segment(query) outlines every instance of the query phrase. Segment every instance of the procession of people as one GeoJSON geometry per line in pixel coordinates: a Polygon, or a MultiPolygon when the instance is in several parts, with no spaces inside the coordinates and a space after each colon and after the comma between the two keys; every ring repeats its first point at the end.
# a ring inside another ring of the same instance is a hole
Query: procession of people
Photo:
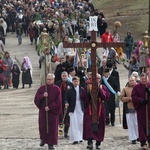
{"type": "Polygon", "coordinates": [[[37,0],[27,1],[2,1],[3,5],[2,18],[0,26],[0,31],[2,34],[0,38],[1,47],[2,51],[0,57],[0,88],[6,90],[12,87],[17,90],[20,86],[20,77],[22,84],[22,90],[24,90],[26,83],[31,89],[34,80],[32,63],[29,56],[23,56],[21,66],[20,66],[12,59],[10,53],[5,50],[5,37],[7,40],[7,33],[16,34],[18,46],[23,45],[23,35],[29,37],[29,44],[34,45],[40,60],[37,60],[37,65],[39,65],[39,84],[40,86],[35,94],[34,102],[39,111],[39,130],[40,146],[48,145],[48,149],[55,149],[54,146],[58,144],[58,138],[62,136],[66,139],[70,140],[74,146],[87,140],[87,147],[84,149],[94,149],[93,142],[95,142],[95,148],[100,149],[101,144],[104,140],[105,136],[105,127],[110,126],[113,128],[116,124],[116,107],[120,107],[119,102],[123,101],[123,128],[128,129],[129,141],[133,144],[140,142],[142,149],[150,148],[150,110],[149,106],[150,86],[150,63],[148,63],[149,57],[149,46],[146,42],[146,36],[138,41],[134,48],[134,37],[129,30],[124,39],[124,47],[103,47],[103,54],[96,53],[96,81],[97,91],[96,99],[93,98],[92,87],[93,73],[91,53],[91,48],[78,48],[76,43],[86,43],[91,42],[91,31],[89,31],[89,16],[98,16],[97,24],[98,30],[96,33],[101,43],[121,43],[118,31],[112,31],[106,21],[103,12],[96,10],[90,0],[70,0],[60,1],[54,0],[46,1],[37,0]],[[117,64],[122,64],[122,67],[128,70],[127,83],[122,90],[120,86],[121,79],[117,70],[117,64]],[[74,48],[69,47],[70,42],[74,44],[74,48]],[[68,45],[66,49],[63,45],[68,45]]]}

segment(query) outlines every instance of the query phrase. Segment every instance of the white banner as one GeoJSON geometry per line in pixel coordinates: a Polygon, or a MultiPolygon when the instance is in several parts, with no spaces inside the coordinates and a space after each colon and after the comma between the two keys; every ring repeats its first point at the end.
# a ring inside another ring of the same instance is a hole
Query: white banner
{"type": "Polygon", "coordinates": [[[92,30],[97,31],[98,31],[97,24],[97,22],[98,16],[90,16],[89,19],[89,31],[94,31],[92,30]]]}

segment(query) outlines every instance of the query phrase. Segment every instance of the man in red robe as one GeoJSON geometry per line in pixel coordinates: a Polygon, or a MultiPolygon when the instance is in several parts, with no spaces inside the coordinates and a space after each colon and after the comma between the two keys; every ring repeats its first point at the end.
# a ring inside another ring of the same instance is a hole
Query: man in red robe
{"type": "Polygon", "coordinates": [[[34,102],[37,107],[38,107],[39,111],[39,132],[41,141],[40,146],[45,146],[43,145],[48,144],[49,149],[54,149],[53,145],[57,145],[58,139],[58,131],[59,119],[59,115],[61,111],[62,103],[61,92],[59,87],[55,85],[54,84],[54,78],[55,78],[54,74],[48,74],[47,77],[46,85],[42,85],[38,90],[35,96],[34,102]],[[46,103],[46,96],[47,98],[47,106],[46,103]],[[46,114],[47,113],[48,118],[47,120],[46,114]],[[47,123],[48,125],[48,131],[47,128],[47,123]],[[47,85],[47,89],[46,91],[46,87],[47,85]]]}
{"type": "Polygon", "coordinates": [[[98,129],[95,133],[92,129],[92,107],[91,102],[92,104],[91,91],[91,85],[87,85],[84,90],[82,94],[81,93],[81,98],[84,103],[84,111],[83,128],[83,139],[88,141],[87,145],[88,143],[87,149],[93,149],[93,140],[96,140],[96,149],[100,149],[99,147],[104,138],[105,128],[105,110],[104,101],[109,99],[110,94],[106,87],[103,85],[101,85],[101,77],[98,73],[97,76],[98,89],[97,102],[97,107],[98,119],[97,121],[98,125],[98,129]]]}
{"type": "MultiPolygon", "coordinates": [[[[145,73],[142,73],[140,76],[140,83],[139,83],[133,88],[131,97],[132,97],[133,104],[135,109],[137,113],[138,128],[139,136],[139,140],[141,144],[141,146],[143,149],[147,149],[147,145],[146,141],[148,141],[148,146],[150,149],[150,138],[148,134],[147,136],[147,130],[146,126],[150,124],[150,96],[149,85],[147,89],[145,85],[147,84],[146,81],[146,77],[145,73]],[[148,117],[148,122],[145,120],[147,120],[146,118],[146,114],[147,112],[148,117]],[[146,113],[146,108],[147,106],[148,108],[148,109],[146,113]],[[147,93],[147,98],[146,95],[146,91],[147,93]]],[[[150,128],[149,129],[150,131],[150,128]]]]}

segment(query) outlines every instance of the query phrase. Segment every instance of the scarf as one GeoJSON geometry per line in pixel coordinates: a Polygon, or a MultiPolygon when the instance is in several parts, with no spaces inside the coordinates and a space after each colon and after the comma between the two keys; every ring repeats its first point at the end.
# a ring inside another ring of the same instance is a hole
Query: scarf
{"type": "Polygon", "coordinates": [[[105,77],[103,75],[102,79],[104,83],[110,92],[114,94],[115,96],[116,94],[116,93],[109,83],[107,81],[105,77]]]}

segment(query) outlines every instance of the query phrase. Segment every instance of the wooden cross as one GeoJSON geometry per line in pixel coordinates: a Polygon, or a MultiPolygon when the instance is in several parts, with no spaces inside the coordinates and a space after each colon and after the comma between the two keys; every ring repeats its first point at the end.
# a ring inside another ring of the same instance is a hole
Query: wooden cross
{"type": "Polygon", "coordinates": [[[96,40],[96,31],[92,30],[94,31],[91,31],[91,42],[87,43],[63,43],[63,47],[66,48],[91,48],[91,58],[92,64],[91,64],[92,80],[92,88],[91,92],[93,100],[92,101],[92,127],[93,131],[97,131],[98,129],[98,120],[97,103],[97,96],[98,88],[96,78],[97,71],[96,66],[96,49],[102,47],[104,48],[109,47],[107,48],[114,47],[124,47],[125,44],[123,42],[115,43],[98,43],[96,40]],[[96,105],[96,109],[95,107],[96,105]]]}

